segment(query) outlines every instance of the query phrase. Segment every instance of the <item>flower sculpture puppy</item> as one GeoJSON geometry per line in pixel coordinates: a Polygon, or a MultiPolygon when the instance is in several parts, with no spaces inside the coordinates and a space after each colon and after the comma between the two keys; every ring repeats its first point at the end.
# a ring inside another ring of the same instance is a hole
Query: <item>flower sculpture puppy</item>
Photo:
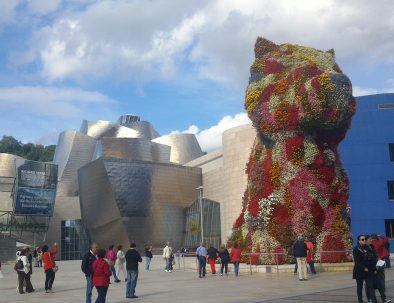
{"type": "MultiPolygon", "coordinates": [[[[351,249],[351,237],[346,217],[349,183],[338,154],[338,144],[344,138],[356,109],[356,102],[352,94],[351,82],[342,72],[335,61],[333,49],[326,52],[302,46],[287,44],[277,45],[270,41],[259,37],[255,45],[255,60],[250,69],[251,74],[245,97],[245,107],[258,133],[246,169],[248,181],[243,200],[243,210],[234,225],[232,240],[242,240],[255,251],[286,253],[298,235],[311,236],[316,240],[316,251],[325,251],[329,250],[342,251],[351,249]]],[[[326,253],[320,256],[323,262],[338,262],[345,261],[347,257],[345,253],[326,253]]],[[[268,256],[263,262],[270,263],[278,261],[268,256]]]]}

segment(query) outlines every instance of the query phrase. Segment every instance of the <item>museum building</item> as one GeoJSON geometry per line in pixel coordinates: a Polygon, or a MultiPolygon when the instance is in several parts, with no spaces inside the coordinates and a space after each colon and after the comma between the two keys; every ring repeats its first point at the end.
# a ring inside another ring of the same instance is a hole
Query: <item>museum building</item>
{"type": "MultiPolygon", "coordinates": [[[[222,136],[222,147],[209,153],[202,151],[195,136],[191,134],[175,134],[160,136],[151,124],[134,115],[122,115],[116,123],[108,121],[83,121],[80,131],[65,131],[60,134],[53,162],[58,165],[58,181],[55,207],[45,239],[45,243],[60,242],[61,259],[80,259],[90,241],[98,242],[103,248],[113,243],[126,245],[135,241],[140,250],[146,243],[160,249],[168,239],[175,249],[196,246],[201,238],[201,212],[203,217],[204,242],[218,244],[225,242],[231,234],[233,225],[242,208],[242,198],[246,185],[245,166],[256,135],[254,128],[250,125],[237,126],[224,132],[222,136]]],[[[394,239],[394,93],[357,97],[358,108],[349,131],[340,145],[340,155],[350,180],[351,227],[353,235],[375,232],[394,239]]],[[[1,203],[10,207],[10,181],[15,171],[13,166],[15,156],[0,153],[2,180],[1,203]]],[[[20,240],[32,243],[32,238],[25,234],[20,240]]]]}

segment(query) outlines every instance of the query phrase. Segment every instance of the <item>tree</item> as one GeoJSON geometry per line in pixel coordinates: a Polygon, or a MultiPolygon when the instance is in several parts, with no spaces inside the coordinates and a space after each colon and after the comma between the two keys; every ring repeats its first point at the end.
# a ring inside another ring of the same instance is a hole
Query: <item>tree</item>
{"type": "Polygon", "coordinates": [[[0,153],[8,153],[16,155],[24,158],[29,160],[45,162],[49,162],[53,161],[54,153],[57,145],[51,145],[45,146],[38,144],[28,143],[24,144],[17,140],[11,136],[4,136],[0,141],[0,153]]]}

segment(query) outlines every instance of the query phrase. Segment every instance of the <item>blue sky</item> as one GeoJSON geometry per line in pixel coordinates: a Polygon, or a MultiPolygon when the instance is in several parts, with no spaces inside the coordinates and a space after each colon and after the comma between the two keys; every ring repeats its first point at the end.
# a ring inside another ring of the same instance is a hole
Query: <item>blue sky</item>
{"type": "Polygon", "coordinates": [[[253,45],[258,35],[279,43],[291,42],[326,50],[334,48],[339,65],[352,81],[355,95],[394,92],[394,1],[388,0],[373,1],[355,0],[214,0],[210,1],[178,0],[0,0],[0,135],[12,135],[20,140],[46,144],[55,143],[59,132],[66,129],[79,129],[82,119],[99,120],[116,120],[122,113],[133,113],[152,123],[162,135],[175,131],[188,131],[196,134],[204,150],[210,150],[220,145],[220,134],[227,128],[248,122],[243,107],[243,96],[248,79],[249,67],[253,59],[253,45]]]}

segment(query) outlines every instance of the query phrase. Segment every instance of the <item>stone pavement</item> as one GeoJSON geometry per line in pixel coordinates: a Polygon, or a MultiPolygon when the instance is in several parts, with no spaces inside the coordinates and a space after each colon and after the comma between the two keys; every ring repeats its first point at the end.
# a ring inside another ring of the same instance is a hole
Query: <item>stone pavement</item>
{"type": "MultiPolygon", "coordinates": [[[[337,273],[333,272],[321,273],[310,277],[309,281],[301,282],[291,273],[260,273],[251,275],[245,271],[237,278],[231,273],[227,276],[213,275],[208,273],[206,278],[199,279],[195,270],[180,270],[176,268],[172,273],[165,273],[164,268],[164,261],[158,256],[154,256],[152,264],[152,270],[148,272],[144,270],[144,261],[140,267],[140,275],[137,286],[136,293],[140,297],[136,299],[126,299],[124,277],[120,277],[123,282],[110,285],[107,297],[107,302],[141,302],[176,303],[180,302],[247,303],[269,302],[274,303],[303,302],[357,302],[355,286],[355,281],[351,279],[351,272],[345,272],[337,273]]],[[[53,288],[54,294],[46,294],[43,287],[44,279],[43,269],[34,268],[32,282],[37,292],[23,295],[18,294],[16,289],[17,277],[12,268],[12,264],[5,264],[2,269],[4,276],[0,281],[0,302],[38,302],[42,303],[49,302],[85,302],[85,280],[80,270],[80,261],[58,261],[60,269],[56,274],[56,278],[53,288]]],[[[388,298],[394,298],[394,269],[387,269],[386,273],[387,293],[388,298]]],[[[93,303],[96,298],[95,289],[93,295],[93,303]]]]}

